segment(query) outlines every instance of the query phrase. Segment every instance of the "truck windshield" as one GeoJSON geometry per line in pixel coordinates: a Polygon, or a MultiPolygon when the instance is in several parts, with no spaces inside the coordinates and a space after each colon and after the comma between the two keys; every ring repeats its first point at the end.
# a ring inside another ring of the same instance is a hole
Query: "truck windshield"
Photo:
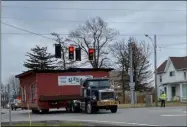
{"type": "Polygon", "coordinates": [[[101,80],[99,81],[89,81],[88,84],[91,88],[110,88],[109,81],[110,80],[101,80]]]}

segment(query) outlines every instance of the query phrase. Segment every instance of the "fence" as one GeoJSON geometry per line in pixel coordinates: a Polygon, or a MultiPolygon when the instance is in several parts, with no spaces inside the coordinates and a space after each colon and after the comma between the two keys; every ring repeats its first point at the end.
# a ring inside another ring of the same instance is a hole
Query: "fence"
{"type": "MultiPolygon", "coordinates": [[[[150,94],[146,92],[135,92],[135,99],[136,103],[145,103],[146,94],[147,95],[152,95],[152,101],[155,102],[155,95],[154,94],[150,94]]],[[[127,91],[125,93],[125,98],[123,102],[123,96],[119,96],[119,102],[122,103],[123,103],[127,104],[131,102],[130,93],[131,92],[127,91]]]]}

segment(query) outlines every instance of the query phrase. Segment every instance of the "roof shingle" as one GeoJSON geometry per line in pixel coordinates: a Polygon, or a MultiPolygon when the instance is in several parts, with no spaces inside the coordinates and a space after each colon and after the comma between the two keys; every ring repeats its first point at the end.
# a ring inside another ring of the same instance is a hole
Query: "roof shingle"
{"type": "MultiPolygon", "coordinates": [[[[183,57],[169,57],[173,64],[176,70],[185,69],[187,69],[187,56],[183,57]]],[[[160,73],[164,72],[166,65],[168,60],[166,60],[157,68],[157,72],[160,73]]]]}

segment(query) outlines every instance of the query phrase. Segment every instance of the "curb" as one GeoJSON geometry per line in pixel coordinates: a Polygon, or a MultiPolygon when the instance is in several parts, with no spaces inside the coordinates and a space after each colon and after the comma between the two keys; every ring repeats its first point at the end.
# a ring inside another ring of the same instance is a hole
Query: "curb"
{"type": "MultiPolygon", "coordinates": [[[[88,121],[90,122],[86,121],[80,121],[66,120],[46,120],[46,121],[44,120],[42,121],[32,121],[32,123],[39,124],[48,124],[49,126],[52,125],[60,123],[75,123],[84,124],[81,126],[93,126],[91,127],[100,126],[114,126],[116,125],[110,124],[108,124],[104,123],[106,124],[102,123],[92,122],[88,121]]],[[[12,121],[12,125],[17,124],[29,124],[29,122],[27,121],[12,121]]],[[[9,126],[9,122],[2,122],[1,125],[4,126],[9,126]]]]}

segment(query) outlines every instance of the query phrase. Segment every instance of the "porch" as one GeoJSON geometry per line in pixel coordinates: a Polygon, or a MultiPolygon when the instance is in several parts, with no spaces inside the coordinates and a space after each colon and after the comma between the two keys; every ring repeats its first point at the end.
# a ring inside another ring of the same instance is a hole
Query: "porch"
{"type": "Polygon", "coordinates": [[[167,101],[176,101],[187,102],[187,82],[183,82],[185,83],[171,83],[163,84],[162,87],[159,92],[161,94],[163,90],[166,94],[167,96],[167,101]]]}

